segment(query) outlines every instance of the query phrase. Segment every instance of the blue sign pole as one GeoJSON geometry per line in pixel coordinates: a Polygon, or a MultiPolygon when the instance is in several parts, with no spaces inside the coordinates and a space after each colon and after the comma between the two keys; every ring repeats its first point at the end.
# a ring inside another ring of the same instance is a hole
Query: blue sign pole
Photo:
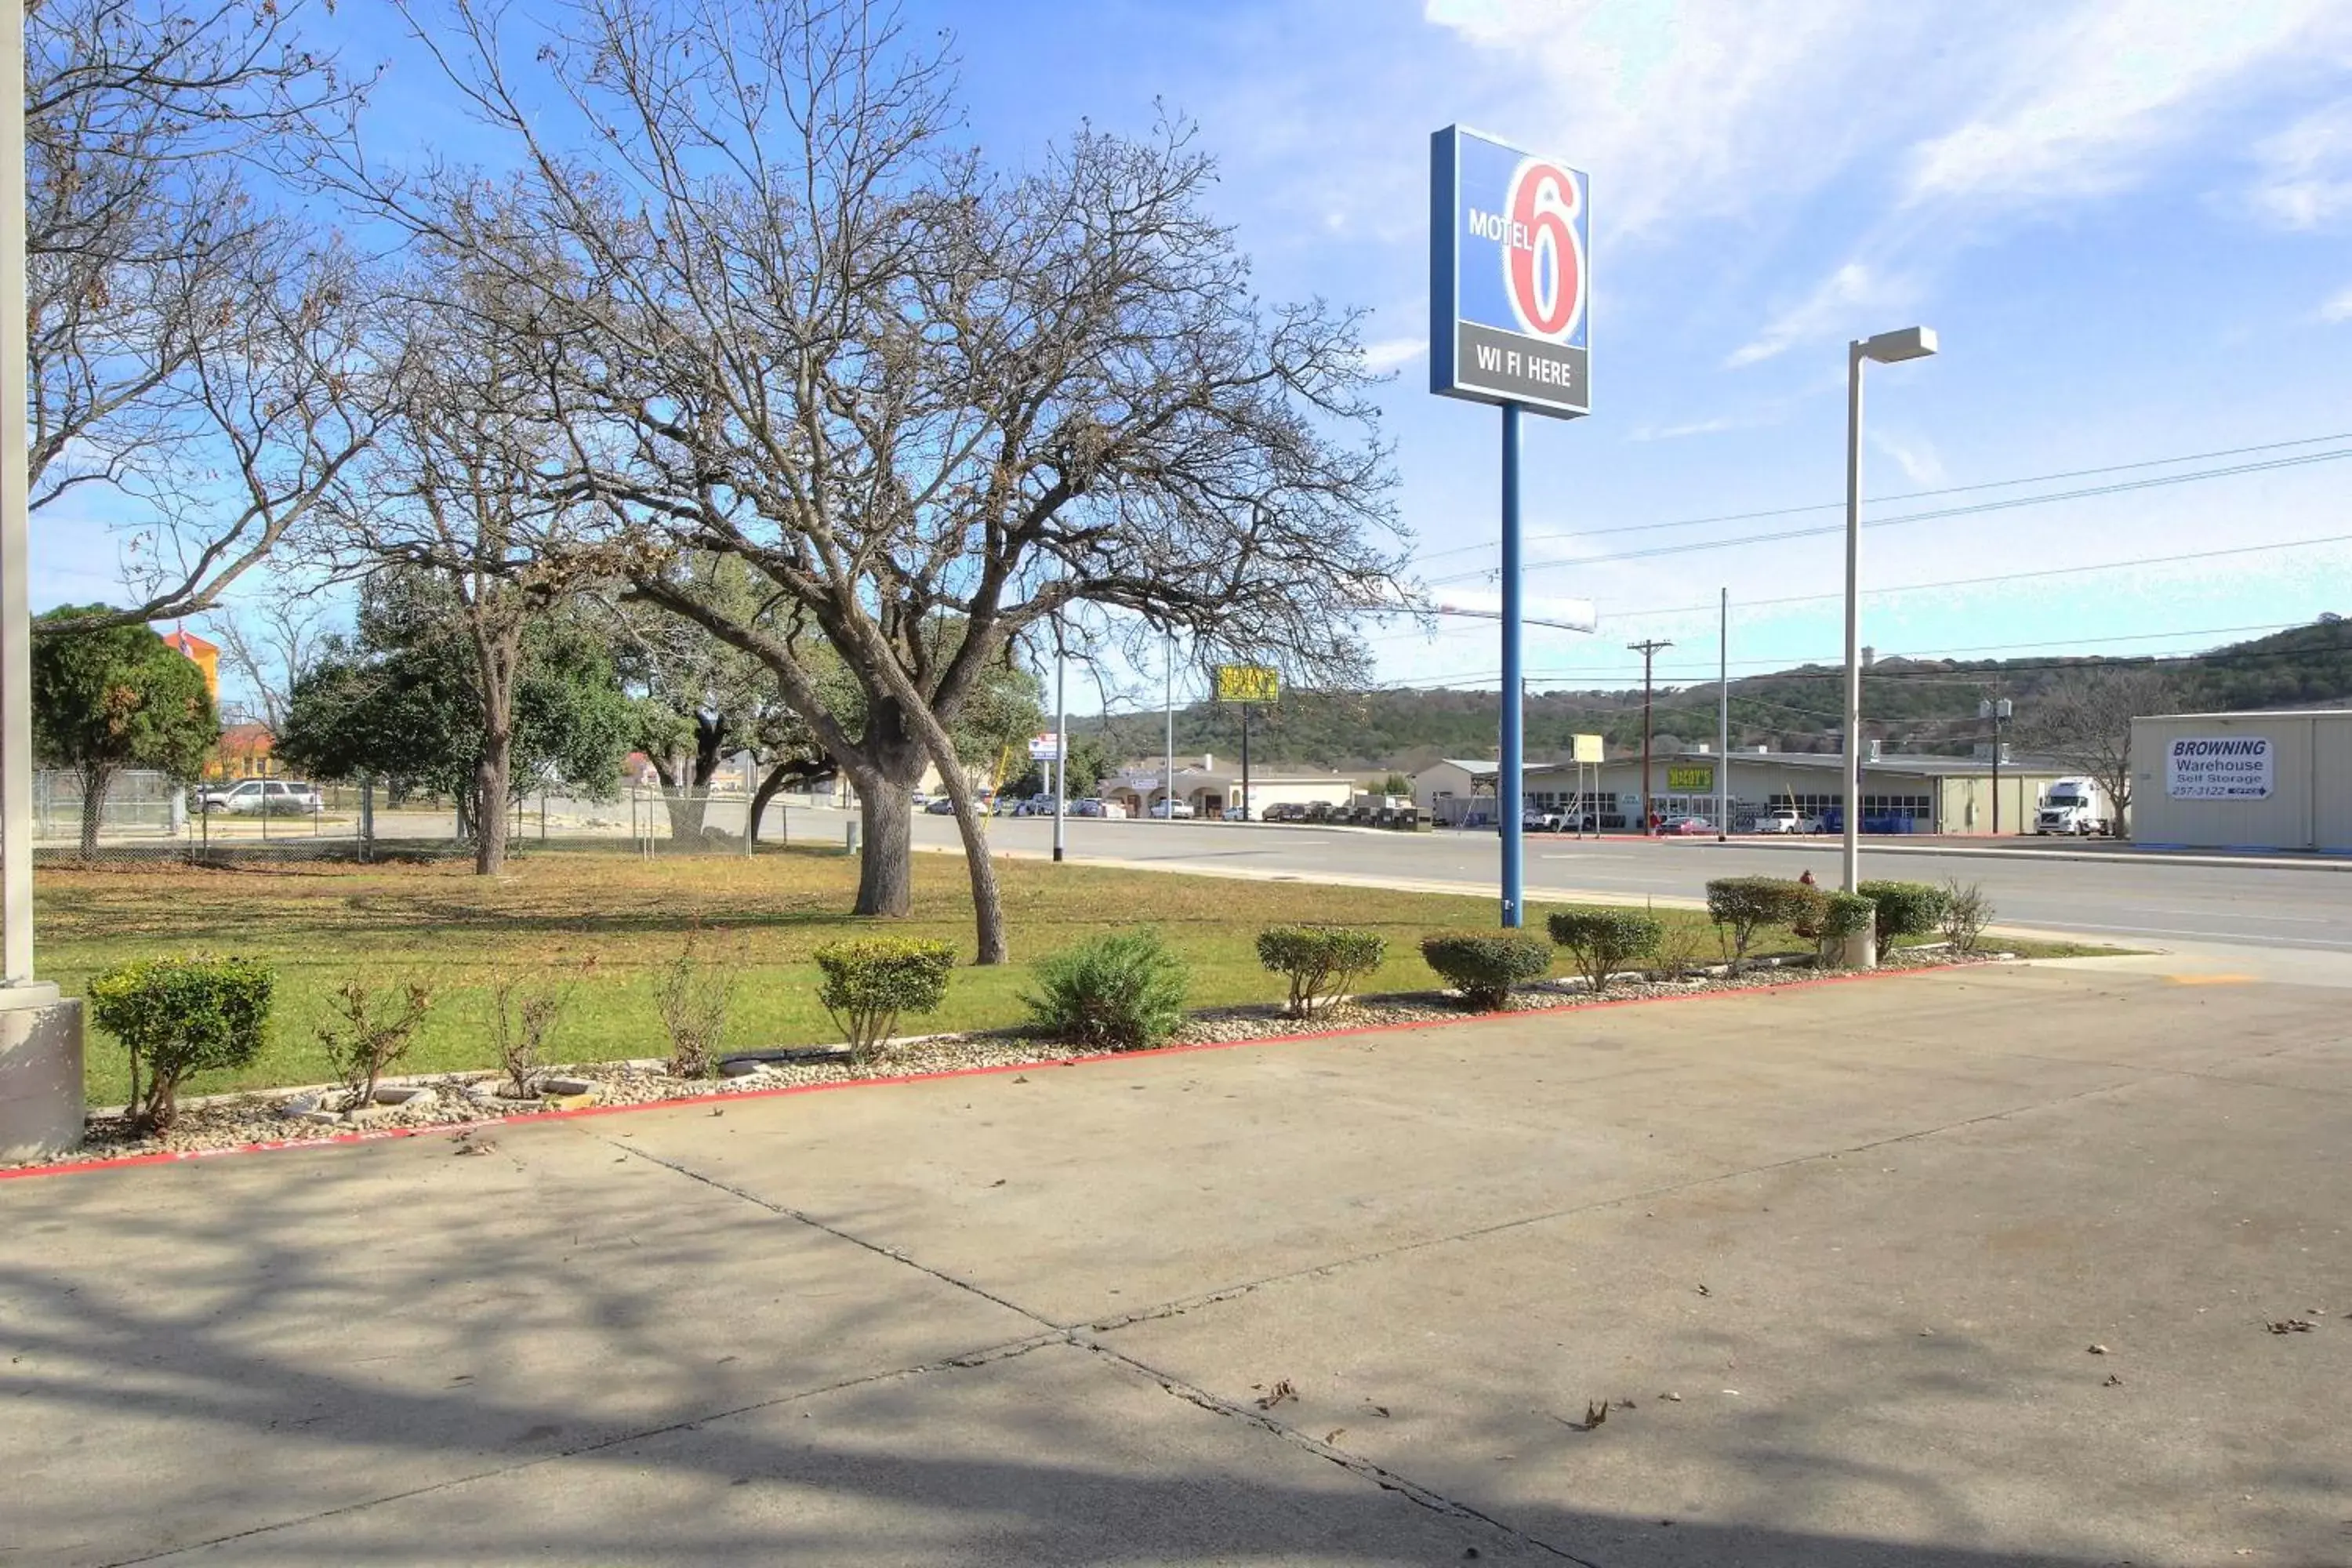
{"type": "Polygon", "coordinates": [[[1502,405],[1501,519],[1501,693],[1498,775],[1497,785],[1501,852],[1501,925],[1509,930],[1524,925],[1523,707],[1520,482],[1521,453],[1521,411],[1516,404],[1502,405]]]}
{"type": "Polygon", "coordinates": [[[1450,125],[1432,135],[1430,349],[1432,393],[1498,405],[1502,409],[1501,604],[1502,678],[1497,783],[1501,861],[1501,923],[1506,929],[1524,926],[1524,775],[1520,473],[1522,414],[1576,418],[1590,412],[1588,329],[1585,312],[1589,234],[1585,175],[1560,161],[1530,153],[1463,127],[1450,125]]]}

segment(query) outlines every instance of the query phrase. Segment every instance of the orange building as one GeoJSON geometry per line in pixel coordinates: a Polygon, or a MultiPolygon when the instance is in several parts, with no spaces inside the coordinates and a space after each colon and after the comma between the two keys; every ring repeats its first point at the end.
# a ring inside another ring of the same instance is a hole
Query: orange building
{"type": "Polygon", "coordinates": [[[235,781],[278,775],[273,764],[274,735],[265,724],[243,722],[226,726],[205,770],[205,777],[235,781]]]}
{"type": "Polygon", "coordinates": [[[217,706],[219,696],[219,668],[220,650],[217,646],[179,628],[163,637],[164,643],[196,664],[204,675],[210,698],[217,706]]]}

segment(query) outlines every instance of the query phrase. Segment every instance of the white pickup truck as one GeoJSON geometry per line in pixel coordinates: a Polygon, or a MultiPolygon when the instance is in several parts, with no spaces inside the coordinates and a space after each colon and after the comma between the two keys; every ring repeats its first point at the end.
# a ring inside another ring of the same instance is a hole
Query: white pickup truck
{"type": "Polygon", "coordinates": [[[2074,836],[2112,835],[2115,831],[2114,816],[2095,782],[2084,776],[2055,780],[2044,794],[2034,816],[2033,834],[2074,836]]]}

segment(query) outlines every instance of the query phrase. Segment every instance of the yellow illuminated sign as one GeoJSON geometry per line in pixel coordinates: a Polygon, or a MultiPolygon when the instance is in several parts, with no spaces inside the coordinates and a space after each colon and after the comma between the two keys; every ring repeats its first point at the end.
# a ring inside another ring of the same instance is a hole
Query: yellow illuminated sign
{"type": "Polygon", "coordinates": [[[1271,703],[1279,700],[1279,673],[1272,668],[1238,665],[1221,665],[1214,668],[1216,700],[1221,702],[1247,703],[1271,703]]]}
{"type": "Polygon", "coordinates": [[[1667,770],[1667,790],[1678,793],[1706,793],[1714,788],[1714,771],[1712,765],[1670,765],[1667,770]]]}

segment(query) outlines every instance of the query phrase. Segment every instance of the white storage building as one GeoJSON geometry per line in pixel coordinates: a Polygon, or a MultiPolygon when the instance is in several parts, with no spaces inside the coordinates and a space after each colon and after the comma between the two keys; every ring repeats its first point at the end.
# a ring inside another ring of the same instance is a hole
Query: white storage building
{"type": "Polygon", "coordinates": [[[2133,839],[2143,847],[2352,853],[2352,709],[2151,716],[2133,721],[2130,754],[2133,783],[2130,814],[2133,839]]]}

